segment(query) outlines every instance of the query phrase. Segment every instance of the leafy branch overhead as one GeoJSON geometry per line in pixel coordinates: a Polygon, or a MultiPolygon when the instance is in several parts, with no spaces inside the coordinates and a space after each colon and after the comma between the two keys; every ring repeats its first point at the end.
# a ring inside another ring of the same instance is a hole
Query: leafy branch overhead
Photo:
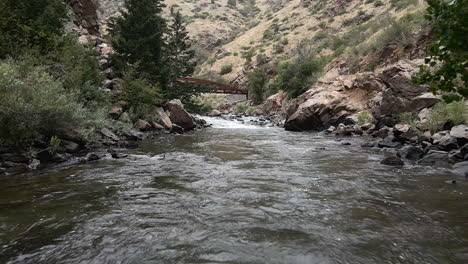
{"type": "Polygon", "coordinates": [[[428,0],[428,5],[426,18],[432,22],[434,31],[437,41],[429,47],[430,56],[425,59],[425,64],[416,78],[416,82],[420,84],[429,84],[434,93],[441,92],[446,102],[462,100],[468,96],[468,89],[467,85],[468,81],[468,0],[454,0],[450,1],[428,0]]]}

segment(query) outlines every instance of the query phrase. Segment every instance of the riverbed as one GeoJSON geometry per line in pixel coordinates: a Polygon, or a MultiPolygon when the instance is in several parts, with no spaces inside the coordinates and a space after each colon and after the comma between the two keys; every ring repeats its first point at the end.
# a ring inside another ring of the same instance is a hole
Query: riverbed
{"type": "Polygon", "coordinates": [[[292,133],[279,128],[267,128],[214,118],[207,118],[214,127],[182,135],[168,135],[142,142],[139,149],[130,151],[128,158],[118,160],[108,159],[86,164],[57,167],[31,173],[0,178],[0,263],[137,263],[419,263],[468,263],[468,181],[450,174],[447,170],[409,165],[399,169],[381,165],[383,152],[361,148],[362,138],[343,139],[352,145],[344,145],[337,138],[311,133],[292,133]]]}

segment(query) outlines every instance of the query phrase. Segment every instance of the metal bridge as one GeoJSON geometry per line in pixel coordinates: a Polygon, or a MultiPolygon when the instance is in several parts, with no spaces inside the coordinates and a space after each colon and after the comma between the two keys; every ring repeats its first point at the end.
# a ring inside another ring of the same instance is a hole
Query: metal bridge
{"type": "Polygon", "coordinates": [[[209,86],[211,88],[210,93],[231,94],[244,94],[248,96],[248,89],[246,89],[242,88],[237,85],[229,85],[222,83],[201,79],[186,77],[185,78],[181,78],[180,81],[188,83],[192,83],[209,86]]]}

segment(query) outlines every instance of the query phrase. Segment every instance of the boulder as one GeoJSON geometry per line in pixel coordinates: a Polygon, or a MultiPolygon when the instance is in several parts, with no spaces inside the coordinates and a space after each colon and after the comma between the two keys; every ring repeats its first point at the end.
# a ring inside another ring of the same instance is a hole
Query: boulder
{"type": "Polygon", "coordinates": [[[78,152],[81,148],[82,147],[78,144],[74,142],[65,140],[61,140],[62,146],[65,152],[70,153],[74,153],[78,152]]]}
{"type": "Polygon", "coordinates": [[[150,131],[154,128],[151,125],[151,124],[144,120],[138,119],[134,124],[134,128],[140,131],[144,131],[142,132],[149,131],[150,131]]]}
{"type": "Polygon", "coordinates": [[[467,154],[468,156],[468,143],[466,144],[462,147],[461,146],[460,150],[461,156],[462,154],[464,158],[467,154]]]}
{"type": "Polygon", "coordinates": [[[118,120],[124,123],[130,123],[132,122],[130,116],[127,114],[129,113],[123,112],[120,116],[118,120]]]}
{"type": "Polygon", "coordinates": [[[53,156],[48,149],[43,149],[45,150],[38,151],[35,155],[35,156],[39,161],[43,162],[47,162],[51,160],[52,160],[53,156]]]}
{"type": "Polygon", "coordinates": [[[34,159],[29,163],[28,168],[31,170],[36,170],[40,167],[41,163],[38,159],[34,159]]]}
{"type": "Polygon", "coordinates": [[[453,166],[452,171],[455,174],[459,176],[468,177],[468,161],[463,162],[459,163],[458,163],[453,166]]]}
{"type": "Polygon", "coordinates": [[[116,120],[120,117],[123,112],[123,109],[120,107],[113,107],[110,111],[108,115],[109,115],[109,117],[116,120]]]}
{"type": "Polygon", "coordinates": [[[459,125],[453,127],[450,132],[450,136],[456,139],[459,145],[462,146],[468,143],[468,126],[464,125],[459,125]]]}
{"type": "Polygon", "coordinates": [[[169,130],[172,129],[173,124],[171,120],[164,110],[161,108],[156,108],[155,110],[159,124],[163,126],[165,128],[169,130]]]}
{"type": "Polygon", "coordinates": [[[157,130],[164,130],[165,128],[159,124],[154,122],[152,122],[152,126],[157,130]]]}
{"type": "Polygon", "coordinates": [[[333,133],[338,136],[352,136],[352,135],[355,131],[354,127],[353,126],[345,125],[342,123],[341,122],[333,133]]]}
{"type": "Polygon", "coordinates": [[[166,108],[169,113],[169,117],[172,123],[177,125],[181,127],[186,131],[193,130],[196,126],[196,125],[192,116],[184,109],[183,105],[180,100],[171,100],[166,104],[166,108]]]}
{"type": "Polygon", "coordinates": [[[281,110],[284,102],[287,97],[288,97],[287,93],[281,92],[278,93],[271,96],[266,99],[262,106],[262,113],[270,114],[274,114],[281,110]]]}
{"type": "Polygon", "coordinates": [[[443,151],[429,151],[429,153],[424,157],[417,162],[417,164],[421,165],[430,166],[435,166],[433,165],[446,167],[448,166],[449,156],[448,158],[448,153],[443,151]]]}
{"type": "Polygon", "coordinates": [[[432,136],[433,144],[435,145],[441,150],[447,151],[458,148],[458,143],[456,138],[451,136],[449,131],[442,131],[438,133],[437,133],[432,136]]]}
{"type": "Polygon", "coordinates": [[[394,137],[393,136],[389,136],[384,139],[384,140],[379,142],[378,145],[379,148],[396,148],[400,146],[402,144],[399,142],[394,141],[394,137]]]}
{"type": "Polygon", "coordinates": [[[173,125],[171,131],[172,133],[183,134],[185,132],[184,128],[178,125],[174,124],[173,125]]]}
{"type": "Polygon", "coordinates": [[[326,130],[324,131],[327,133],[332,133],[337,129],[333,126],[331,126],[326,130]]]}
{"type": "Polygon", "coordinates": [[[397,137],[404,133],[406,133],[410,130],[410,126],[406,124],[398,124],[394,126],[393,131],[394,135],[397,137]]]}
{"type": "Polygon", "coordinates": [[[391,166],[403,166],[404,164],[404,163],[399,157],[395,156],[389,156],[385,158],[381,161],[381,164],[391,166]]]}
{"type": "Polygon", "coordinates": [[[88,161],[88,162],[100,160],[101,158],[101,156],[95,153],[88,153],[84,159],[84,161],[88,161]]]}
{"type": "Polygon", "coordinates": [[[110,130],[106,128],[104,128],[100,130],[100,133],[105,137],[115,141],[119,141],[119,137],[116,135],[110,130]]]}
{"type": "Polygon", "coordinates": [[[403,158],[410,160],[417,160],[421,159],[424,155],[424,151],[421,147],[411,146],[406,146],[399,150],[398,155],[403,158]]]}
{"type": "Polygon", "coordinates": [[[218,110],[215,109],[209,113],[208,116],[212,116],[217,117],[222,115],[222,113],[218,110]]]}

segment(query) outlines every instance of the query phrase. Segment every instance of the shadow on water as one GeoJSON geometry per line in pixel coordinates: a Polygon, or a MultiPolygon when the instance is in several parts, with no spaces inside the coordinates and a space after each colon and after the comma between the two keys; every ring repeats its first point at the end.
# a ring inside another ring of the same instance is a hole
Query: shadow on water
{"type": "Polygon", "coordinates": [[[153,141],[143,142],[133,158],[117,162],[109,160],[66,169],[45,171],[37,175],[23,175],[2,179],[0,187],[0,262],[28,264],[47,263],[370,263],[416,263],[421,264],[468,263],[468,182],[462,179],[456,184],[448,184],[454,177],[442,170],[408,165],[403,168],[390,168],[379,164],[383,153],[360,148],[360,139],[348,139],[352,146],[344,146],[334,138],[324,137],[311,133],[292,133],[276,128],[260,128],[211,118],[214,128],[183,135],[168,135],[153,141]]]}

